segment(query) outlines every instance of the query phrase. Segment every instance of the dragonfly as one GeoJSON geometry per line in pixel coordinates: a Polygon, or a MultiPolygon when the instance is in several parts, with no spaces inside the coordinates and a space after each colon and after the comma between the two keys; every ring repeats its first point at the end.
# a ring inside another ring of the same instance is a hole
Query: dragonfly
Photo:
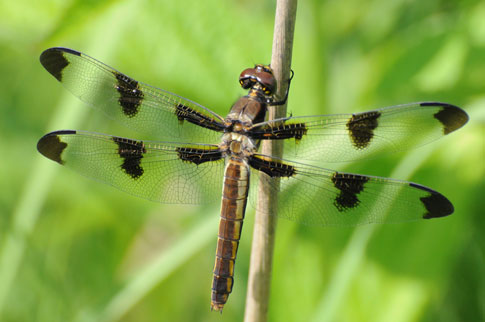
{"type": "Polygon", "coordinates": [[[411,149],[452,133],[469,121],[467,113],[455,105],[439,102],[419,102],[349,114],[296,116],[267,120],[267,110],[286,103],[286,97],[279,102],[276,97],[276,79],[270,66],[258,64],[241,72],[238,83],[248,92],[234,103],[225,118],[204,106],[170,92],[140,82],[83,53],[67,48],[56,47],[45,50],[39,58],[43,67],[73,94],[92,107],[129,128],[156,140],[142,140],[77,130],[61,130],[48,133],[38,141],[37,149],[44,156],[83,175],[108,184],[130,194],[161,203],[200,204],[220,201],[221,208],[211,295],[211,309],[222,311],[233,288],[235,262],[248,200],[256,197],[258,178],[266,178],[271,193],[279,193],[277,213],[267,213],[308,225],[327,226],[353,226],[370,223],[393,223],[449,216],[454,210],[452,203],[440,193],[430,188],[416,183],[380,177],[335,171],[321,167],[314,162],[337,162],[371,158],[381,153],[411,149]],[[285,159],[259,152],[260,143],[268,140],[283,141],[285,159]]]}

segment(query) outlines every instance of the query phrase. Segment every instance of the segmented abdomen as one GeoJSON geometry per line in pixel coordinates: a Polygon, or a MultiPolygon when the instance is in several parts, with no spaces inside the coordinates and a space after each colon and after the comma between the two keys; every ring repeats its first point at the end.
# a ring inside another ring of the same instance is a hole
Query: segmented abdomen
{"type": "Polygon", "coordinates": [[[211,302],[211,309],[217,310],[221,310],[226,302],[233,286],[233,281],[234,269],[238,246],[246,207],[249,183],[249,166],[244,160],[230,159],[227,164],[225,169],[223,189],[223,194],[221,204],[221,215],[216,253],[216,258],[213,273],[213,278],[211,302]]]}

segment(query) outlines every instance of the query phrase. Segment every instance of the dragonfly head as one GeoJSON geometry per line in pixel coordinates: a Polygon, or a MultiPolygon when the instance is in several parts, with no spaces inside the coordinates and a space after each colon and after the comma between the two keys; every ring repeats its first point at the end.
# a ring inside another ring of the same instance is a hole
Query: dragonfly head
{"type": "Polygon", "coordinates": [[[276,88],[276,81],[274,77],[273,72],[269,65],[256,64],[254,68],[248,68],[241,72],[239,79],[240,84],[242,88],[247,89],[259,89],[267,96],[273,95],[276,88]]]}

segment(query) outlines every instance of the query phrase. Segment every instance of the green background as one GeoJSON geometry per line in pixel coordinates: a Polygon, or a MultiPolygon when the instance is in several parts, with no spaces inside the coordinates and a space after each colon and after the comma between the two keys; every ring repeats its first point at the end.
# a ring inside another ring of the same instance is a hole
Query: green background
{"type": "MultiPolygon", "coordinates": [[[[270,63],[275,1],[15,1],[2,1],[0,13],[0,321],[242,321],[244,312],[253,218],[253,211],[248,211],[236,265],[235,286],[222,315],[209,311],[211,278],[217,230],[218,204],[211,207],[163,205],[141,200],[82,177],[40,156],[36,150],[37,139],[49,131],[61,129],[81,129],[132,137],[136,135],[87,108],[57,83],[39,64],[40,51],[52,46],[64,46],[82,51],[143,82],[160,87],[196,101],[223,115],[243,92],[236,81],[241,70],[256,63],[270,63]]],[[[356,228],[315,228],[283,220],[278,222],[269,315],[269,321],[485,321],[485,165],[485,1],[423,1],[384,0],[304,1],[298,5],[292,68],[295,72],[287,110],[295,115],[303,115],[358,112],[374,108],[423,100],[444,101],[463,107],[472,118],[464,128],[446,138],[415,150],[351,164],[323,164],[327,168],[415,181],[433,188],[447,196],[455,204],[455,214],[443,219],[402,224],[364,226],[356,228]]]]}

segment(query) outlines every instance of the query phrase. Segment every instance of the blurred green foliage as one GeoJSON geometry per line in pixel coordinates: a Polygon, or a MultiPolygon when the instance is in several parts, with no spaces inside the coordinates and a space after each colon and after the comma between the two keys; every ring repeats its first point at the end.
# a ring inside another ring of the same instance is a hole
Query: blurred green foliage
{"type": "MultiPolygon", "coordinates": [[[[222,316],[209,311],[211,275],[217,231],[218,204],[210,208],[156,204],[136,198],[76,175],[37,155],[36,142],[46,131],[74,128],[134,137],[132,133],[94,113],[71,97],[41,66],[37,59],[42,50],[52,46],[66,46],[85,52],[139,80],[180,94],[223,114],[243,92],[236,81],[241,70],[255,63],[270,62],[275,1],[71,1],[45,0],[36,2],[21,0],[0,3],[0,146],[2,153],[0,165],[0,321],[241,321],[244,311],[253,215],[249,210],[237,260],[235,287],[222,316]]],[[[456,1],[353,0],[337,1],[299,1],[292,68],[295,72],[287,110],[295,115],[357,112],[372,108],[423,100],[445,101],[463,107],[472,119],[464,128],[446,138],[415,151],[347,165],[324,165],[330,168],[415,181],[439,190],[455,204],[455,214],[444,219],[406,224],[349,228],[313,228],[282,220],[278,222],[269,321],[485,321],[485,180],[485,2],[478,0],[456,1]]]]}

